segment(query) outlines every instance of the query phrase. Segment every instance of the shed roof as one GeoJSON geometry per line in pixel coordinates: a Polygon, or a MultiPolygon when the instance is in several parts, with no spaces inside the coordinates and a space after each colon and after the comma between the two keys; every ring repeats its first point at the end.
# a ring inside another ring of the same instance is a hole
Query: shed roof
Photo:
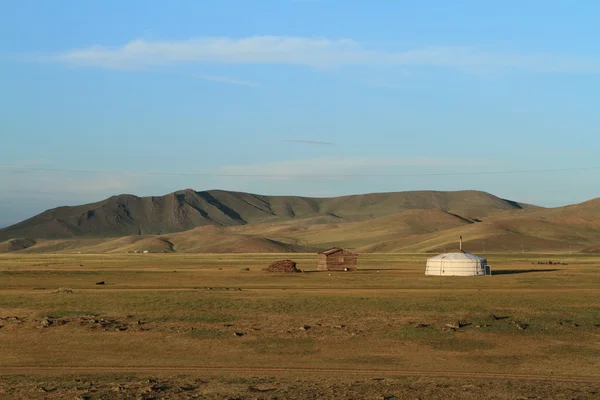
{"type": "Polygon", "coordinates": [[[334,254],[338,252],[343,250],[344,249],[337,247],[336,247],[329,249],[318,253],[320,254],[329,255],[334,254]]]}
{"type": "MultiPolygon", "coordinates": [[[[320,252],[317,254],[331,255],[341,251],[345,251],[343,250],[345,249],[337,247],[333,247],[333,248],[320,252]]],[[[344,250],[346,251],[352,253],[354,253],[348,250],[344,250]]]]}

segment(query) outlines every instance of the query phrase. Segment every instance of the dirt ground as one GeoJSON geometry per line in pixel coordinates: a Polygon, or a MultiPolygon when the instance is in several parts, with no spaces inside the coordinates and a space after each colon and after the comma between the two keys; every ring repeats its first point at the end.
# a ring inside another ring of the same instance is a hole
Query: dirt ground
{"type": "Polygon", "coordinates": [[[64,375],[59,378],[23,376],[0,377],[0,394],[3,398],[22,399],[231,399],[339,399],[474,399],[600,399],[600,382],[589,382],[492,378],[488,377],[470,378],[428,377],[363,376],[359,372],[352,376],[336,376],[315,371],[314,374],[305,373],[295,376],[224,376],[216,377],[194,374],[168,376],[120,374],[98,375],[64,375]]]}

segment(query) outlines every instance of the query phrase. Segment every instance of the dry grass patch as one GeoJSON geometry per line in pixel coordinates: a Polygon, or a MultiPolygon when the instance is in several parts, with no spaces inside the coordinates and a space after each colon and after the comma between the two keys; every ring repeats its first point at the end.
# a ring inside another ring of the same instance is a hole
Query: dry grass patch
{"type": "MultiPolygon", "coordinates": [[[[158,398],[185,398],[183,393],[219,398],[267,398],[260,392],[250,392],[248,387],[260,385],[248,377],[248,372],[269,368],[273,377],[297,376],[298,366],[314,372],[298,384],[290,381],[268,396],[283,398],[381,398],[386,392],[432,398],[440,392],[449,396],[474,393],[471,398],[486,398],[483,389],[472,388],[467,392],[411,381],[413,393],[400,384],[385,386],[365,380],[353,387],[355,379],[344,376],[345,371],[359,371],[360,380],[369,371],[414,371],[453,371],[544,376],[600,376],[598,297],[600,293],[600,279],[590,271],[599,271],[600,259],[587,255],[560,258],[570,265],[556,271],[532,271],[535,260],[556,259],[547,255],[524,255],[488,256],[495,269],[512,272],[490,277],[441,279],[423,276],[425,255],[374,254],[361,257],[359,273],[266,274],[258,269],[282,255],[153,255],[145,256],[107,256],[0,256],[0,355],[0,372],[12,373],[17,366],[29,368],[31,374],[41,374],[41,368],[97,368],[100,374],[118,366],[132,368],[173,368],[179,371],[213,365],[222,369],[205,371],[224,378],[226,369],[247,368],[236,377],[247,377],[248,382],[232,384],[216,380],[189,392],[173,388],[186,385],[175,379],[164,383],[169,389],[151,394],[158,398]],[[40,318],[64,319],[70,322],[40,329],[40,318]],[[468,322],[455,332],[441,329],[458,321],[468,322]],[[67,295],[55,294],[60,287],[74,289],[67,295]],[[336,371],[320,382],[322,369],[336,371]],[[97,280],[106,280],[106,286],[93,285],[97,280]],[[240,273],[242,267],[252,268],[250,272],[240,273]]],[[[108,392],[121,378],[112,378],[96,383],[103,388],[91,395],[110,399],[108,392]]],[[[294,255],[302,269],[317,268],[315,255],[294,255]]],[[[138,399],[151,385],[132,383],[123,390],[138,399]]],[[[16,383],[23,391],[10,393],[15,398],[25,398],[30,388],[28,377],[16,383]]],[[[85,393],[58,388],[56,398],[74,398],[85,393]]],[[[488,388],[500,398],[513,396],[499,385],[488,388]]],[[[51,382],[61,383],[61,375],[51,382]]]]}
{"type": "Polygon", "coordinates": [[[314,354],[318,353],[315,339],[311,338],[263,338],[252,340],[245,342],[245,345],[253,351],[259,354],[264,354],[286,356],[297,356],[301,355],[314,354]]]}

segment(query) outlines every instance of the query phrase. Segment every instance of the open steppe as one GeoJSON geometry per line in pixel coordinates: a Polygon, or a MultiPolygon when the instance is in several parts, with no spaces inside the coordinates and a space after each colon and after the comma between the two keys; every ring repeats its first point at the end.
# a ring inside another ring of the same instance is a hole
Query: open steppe
{"type": "Polygon", "coordinates": [[[494,275],[483,277],[424,277],[425,254],[360,254],[358,272],[316,272],[316,254],[143,254],[65,255],[8,253],[0,257],[0,397],[21,399],[40,398],[144,398],[284,399],[289,398],[515,398],[597,398],[600,393],[600,258],[590,254],[486,254],[494,275]],[[271,261],[292,257],[305,273],[269,273],[262,271],[271,261]]]}

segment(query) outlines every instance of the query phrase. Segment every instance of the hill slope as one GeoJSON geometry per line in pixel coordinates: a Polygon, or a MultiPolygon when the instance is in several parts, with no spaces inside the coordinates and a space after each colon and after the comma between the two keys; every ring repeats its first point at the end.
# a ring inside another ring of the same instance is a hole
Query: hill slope
{"type": "Polygon", "coordinates": [[[385,216],[353,221],[357,214],[346,213],[354,217],[317,214],[309,217],[281,218],[262,223],[251,223],[229,226],[207,225],[180,232],[157,235],[131,235],[107,238],[81,237],[66,239],[14,239],[0,243],[0,252],[74,252],[97,253],[132,252],[200,252],[209,253],[252,252],[290,252],[305,251],[312,252],[335,246],[354,248],[361,252],[445,252],[456,248],[458,235],[464,237],[465,249],[478,253],[499,252],[600,252],[600,213],[595,212],[600,200],[594,200],[582,204],[551,209],[536,209],[492,211],[481,222],[437,209],[413,209],[385,216]]]}
{"type": "Polygon", "coordinates": [[[577,217],[572,214],[573,209],[560,208],[543,211],[517,211],[501,212],[491,215],[482,222],[476,222],[439,210],[411,210],[387,216],[356,222],[341,222],[340,218],[324,217],[313,218],[289,220],[282,222],[223,227],[211,225],[196,228],[182,232],[160,235],[132,235],[115,238],[80,238],[28,241],[29,246],[16,246],[23,240],[13,240],[0,247],[0,252],[19,251],[24,253],[55,252],[111,253],[134,252],[192,252],[215,253],[256,252],[313,252],[334,246],[354,248],[360,252],[444,252],[456,249],[458,236],[463,236],[465,249],[478,253],[501,252],[598,252],[600,240],[600,217],[577,217]]]}
{"type": "Polygon", "coordinates": [[[247,193],[216,190],[197,192],[189,189],[157,197],[139,197],[131,195],[114,196],[96,203],[69,207],[61,207],[46,211],[34,217],[0,231],[0,242],[17,237],[27,237],[39,239],[122,237],[132,235],[161,235],[189,230],[197,227],[208,226],[231,227],[262,223],[280,223],[288,221],[305,220],[311,224],[335,221],[340,223],[361,221],[388,216],[411,210],[439,210],[459,217],[467,221],[477,220],[504,211],[527,209],[534,211],[535,207],[505,200],[484,192],[472,191],[441,192],[435,191],[424,191],[368,194],[328,198],[314,198],[287,196],[264,196],[247,193]]]}

